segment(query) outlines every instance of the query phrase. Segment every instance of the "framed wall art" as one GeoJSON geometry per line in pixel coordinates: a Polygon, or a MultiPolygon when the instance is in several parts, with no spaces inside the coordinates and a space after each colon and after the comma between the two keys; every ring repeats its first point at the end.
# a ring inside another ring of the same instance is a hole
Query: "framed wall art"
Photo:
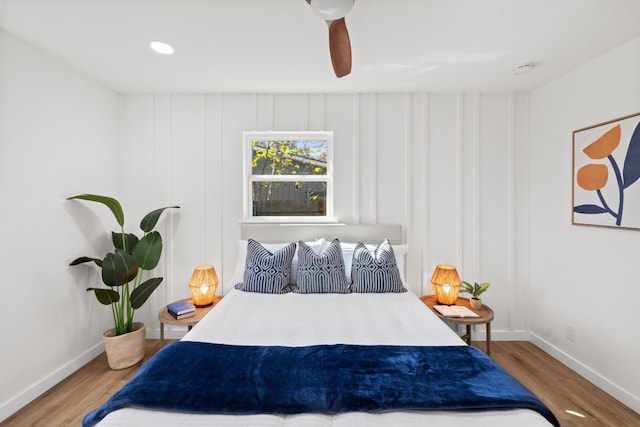
{"type": "Polygon", "coordinates": [[[640,113],[624,117],[574,131],[573,136],[573,144],[572,225],[588,225],[640,229],[640,145],[640,113]]]}

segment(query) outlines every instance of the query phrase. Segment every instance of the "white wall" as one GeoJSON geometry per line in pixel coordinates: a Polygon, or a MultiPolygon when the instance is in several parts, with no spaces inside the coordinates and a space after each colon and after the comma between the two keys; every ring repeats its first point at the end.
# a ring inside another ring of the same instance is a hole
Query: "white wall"
{"type": "Polygon", "coordinates": [[[156,311],[168,301],[188,296],[187,283],[195,265],[208,262],[216,266],[222,281],[229,280],[234,270],[242,215],[242,132],[249,130],[334,130],[336,195],[335,214],[340,221],[350,223],[398,223],[404,225],[409,246],[408,279],[417,295],[426,292],[435,263],[454,263],[465,280],[493,282],[485,300],[497,312],[493,327],[495,339],[527,339],[524,299],[525,243],[521,236],[524,225],[524,182],[522,174],[526,151],[527,96],[510,94],[393,94],[262,94],[124,95],[122,107],[122,146],[133,153],[134,163],[121,166],[121,176],[133,182],[124,198],[139,218],[143,213],[138,204],[160,206],[170,202],[182,206],[179,215],[169,221],[171,245],[164,258],[165,283],[140,317],[157,332],[156,311]],[[151,195],[136,201],[137,193],[151,195]],[[150,162],[141,165],[145,152],[150,162]]]}
{"type": "Polygon", "coordinates": [[[640,112],[640,39],[636,39],[531,93],[531,142],[529,152],[529,187],[530,292],[529,321],[533,341],[640,413],[640,372],[637,368],[640,352],[637,327],[640,320],[638,304],[640,236],[637,230],[629,230],[571,225],[572,145],[572,131],[630,114],[640,112]],[[572,342],[566,338],[567,325],[575,327],[575,338],[572,342]],[[616,297],[607,297],[611,290],[616,297]]]}
{"type": "Polygon", "coordinates": [[[82,192],[110,193],[123,201],[129,230],[134,231],[142,215],[154,208],[171,204],[182,205],[179,213],[165,216],[160,224],[165,236],[165,253],[158,273],[167,279],[139,314],[154,336],[158,336],[156,312],[165,302],[188,295],[187,283],[195,264],[214,263],[223,281],[230,278],[237,259],[235,248],[242,212],[241,161],[242,130],[334,130],[336,157],[336,214],[342,222],[403,223],[409,245],[408,276],[414,292],[423,293],[436,263],[455,263],[464,280],[493,282],[484,300],[495,309],[494,339],[527,339],[530,328],[535,341],[638,409],[638,374],[628,371],[640,354],[634,335],[634,298],[616,303],[620,314],[605,316],[599,310],[601,286],[613,283],[631,296],[636,272],[631,263],[636,232],[570,226],[571,130],[640,110],[638,40],[530,94],[268,94],[118,95],[43,54],[0,32],[0,193],[5,201],[2,258],[5,317],[0,333],[7,344],[0,353],[0,383],[12,386],[0,388],[0,420],[7,416],[101,351],[100,333],[111,324],[109,314],[83,288],[100,280],[85,269],[69,269],[65,265],[77,255],[102,253],[95,239],[114,227],[110,213],[63,198],[82,192]],[[577,328],[575,344],[563,338],[566,322],[577,328]],[[571,304],[558,304],[551,295],[559,290],[571,304]],[[124,159],[117,157],[117,148],[128,153],[124,159]]]}
{"type": "Polygon", "coordinates": [[[101,333],[109,323],[108,312],[101,307],[94,311],[94,297],[83,290],[91,278],[84,271],[68,269],[67,264],[74,258],[93,250],[97,237],[108,238],[99,216],[73,202],[64,202],[66,197],[91,190],[97,192],[115,192],[117,168],[116,146],[118,122],[118,96],[57,61],[0,31],[0,185],[2,237],[0,244],[2,304],[0,367],[0,421],[5,418],[101,352],[101,333]]]}

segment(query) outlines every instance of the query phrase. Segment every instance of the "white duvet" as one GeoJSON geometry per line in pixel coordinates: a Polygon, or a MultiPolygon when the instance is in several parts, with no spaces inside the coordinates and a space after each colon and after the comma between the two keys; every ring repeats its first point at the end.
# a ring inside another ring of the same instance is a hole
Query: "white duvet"
{"type": "MultiPolygon", "coordinates": [[[[185,336],[183,340],[239,345],[271,345],[302,346],[340,343],[374,345],[379,344],[402,345],[465,345],[463,341],[437,317],[412,293],[392,294],[322,294],[304,295],[291,293],[282,295],[247,293],[233,290],[216,307],[185,336]]],[[[436,411],[426,412],[392,412],[380,414],[350,413],[333,415],[305,414],[284,416],[268,415],[249,415],[241,416],[184,414],[128,408],[112,412],[98,425],[103,426],[306,426],[481,426],[511,427],[549,426],[548,421],[536,412],[528,410],[465,412],[436,411]]]]}

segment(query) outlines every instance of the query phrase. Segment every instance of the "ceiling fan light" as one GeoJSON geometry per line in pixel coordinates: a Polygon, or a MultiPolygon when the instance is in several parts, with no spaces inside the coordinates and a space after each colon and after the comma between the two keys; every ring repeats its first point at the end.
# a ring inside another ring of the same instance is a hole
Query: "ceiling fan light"
{"type": "Polygon", "coordinates": [[[150,48],[156,52],[165,55],[170,55],[174,53],[174,48],[170,45],[166,43],[158,41],[155,41],[150,43],[150,48]]]}
{"type": "Polygon", "coordinates": [[[331,21],[342,18],[350,12],[354,4],[354,0],[311,0],[310,5],[315,14],[324,20],[331,21]]]}

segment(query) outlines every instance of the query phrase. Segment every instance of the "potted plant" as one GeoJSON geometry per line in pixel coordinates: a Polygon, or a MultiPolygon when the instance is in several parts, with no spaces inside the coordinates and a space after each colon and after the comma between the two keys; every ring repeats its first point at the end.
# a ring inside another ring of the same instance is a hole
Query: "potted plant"
{"type": "Polygon", "coordinates": [[[102,258],[82,256],[71,262],[70,266],[93,262],[101,271],[101,277],[106,287],[89,287],[86,291],[93,291],[98,301],[102,304],[110,306],[115,326],[103,334],[109,366],[113,369],[122,369],[138,363],[144,356],[144,347],[146,332],[143,322],[134,322],[134,311],[141,307],[162,281],[163,277],[154,277],[143,281],[144,271],[153,269],[158,265],[162,251],[162,239],[159,231],[153,231],[163,211],[177,206],[171,206],[157,209],[147,214],[140,223],[140,227],[144,234],[141,239],[132,233],[124,233],[124,213],[120,203],[112,197],[90,194],[83,194],[67,198],[101,203],[110,209],[120,227],[120,232],[112,232],[113,251],[108,253],[102,258]]]}
{"type": "Polygon", "coordinates": [[[473,286],[469,282],[462,281],[463,287],[464,287],[463,292],[467,292],[473,296],[469,299],[470,307],[477,310],[481,308],[482,304],[481,299],[478,297],[483,293],[489,288],[490,284],[489,282],[486,282],[479,284],[475,281],[473,286]]]}

